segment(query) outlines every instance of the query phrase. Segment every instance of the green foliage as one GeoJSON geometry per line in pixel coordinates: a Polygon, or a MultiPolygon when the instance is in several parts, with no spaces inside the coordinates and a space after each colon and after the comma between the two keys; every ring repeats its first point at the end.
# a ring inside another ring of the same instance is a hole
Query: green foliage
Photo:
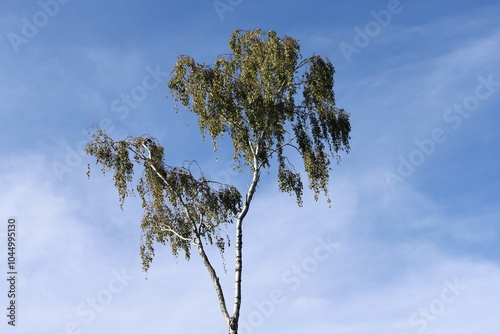
{"type": "Polygon", "coordinates": [[[338,152],[342,150],[349,151],[350,127],[348,114],[335,106],[333,83],[334,68],[329,60],[321,56],[313,56],[301,61],[300,49],[297,41],[289,37],[279,38],[274,31],[265,32],[259,29],[248,31],[235,30],[229,42],[231,53],[219,57],[212,66],[197,63],[190,56],[180,56],[173,70],[169,86],[176,100],[198,115],[200,131],[211,136],[215,149],[217,140],[225,134],[230,135],[234,148],[234,159],[240,167],[247,164],[252,170],[271,167],[271,159],[275,156],[278,162],[278,181],[280,191],[295,193],[298,204],[302,203],[303,186],[300,175],[289,162],[284,150],[287,147],[298,151],[302,157],[309,180],[309,187],[314,191],[316,200],[320,191],[328,196],[330,158],[340,159],[338,152]],[[300,104],[295,102],[300,91],[302,95],[300,104]]]}
{"type": "Polygon", "coordinates": [[[191,172],[190,168],[169,166],[164,163],[163,149],[154,139],[147,137],[137,137],[115,142],[101,130],[97,129],[92,133],[93,140],[88,143],[86,152],[96,158],[96,163],[101,163],[103,173],[114,170],[115,185],[118,191],[121,204],[130,193],[127,185],[133,181],[134,163],[144,166],[144,172],[137,182],[137,191],[141,197],[145,213],[142,220],[143,242],[141,246],[141,255],[143,262],[143,269],[147,271],[154,256],[154,243],[170,244],[173,255],[178,256],[180,250],[184,251],[185,256],[188,260],[191,254],[190,249],[192,244],[197,244],[203,241],[210,244],[215,243],[222,253],[226,246],[225,238],[221,234],[221,227],[225,224],[231,223],[241,208],[241,196],[236,188],[209,181],[203,177],[195,178],[191,172]]]}
{"type": "MultiPolygon", "coordinates": [[[[253,174],[253,180],[244,201],[236,188],[207,180],[204,176],[194,177],[189,167],[175,167],[165,164],[163,148],[155,139],[145,136],[114,141],[101,130],[95,128],[86,150],[102,167],[102,173],[114,171],[114,180],[122,207],[126,197],[135,192],[128,187],[134,180],[134,168],[140,166],[145,170],[137,181],[136,189],[142,200],[145,213],[142,220],[143,240],[141,251],[144,270],[148,270],[155,253],[154,243],[170,244],[172,252],[176,257],[182,251],[189,260],[191,245],[195,245],[204,257],[203,243],[215,244],[222,253],[230,240],[221,235],[222,227],[237,220],[240,225],[237,235],[237,247],[241,247],[241,220],[245,217],[262,169],[270,169],[273,161],[277,162],[278,183],[280,191],[296,194],[297,204],[302,205],[303,185],[301,174],[295,170],[288,157],[289,151],[300,153],[315,199],[322,192],[328,197],[328,184],[331,158],[340,160],[339,151],[349,151],[350,127],[348,114],[335,106],[333,87],[334,68],[326,57],[314,56],[302,60],[297,40],[289,37],[279,38],[274,31],[265,32],[257,29],[249,31],[235,30],[229,42],[231,53],[219,57],[212,66],[197,63],[190,56],[180,56],[174,68],[168,85],[175,99],[197,114],[201,133],[210,135],[215,148],[220,137],[229,136],[234,146],[234,159],[239,169],[246,166],[253,174]]],[[[220,288],[211,264],[205,258],[205,263],[220,288]]]]}

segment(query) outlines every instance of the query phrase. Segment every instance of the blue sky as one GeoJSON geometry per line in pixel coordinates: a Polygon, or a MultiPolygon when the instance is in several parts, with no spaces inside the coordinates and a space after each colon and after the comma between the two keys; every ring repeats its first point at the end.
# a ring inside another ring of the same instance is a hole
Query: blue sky
{"type": "MultiPolygon", "coordinates": [[[[332,208],[322,199],[316,203],[309,192],[302,209],[288,195],[279,193],[272,174],[262,179],[245,227],[244,299],[241,333],[314,332],[348,334],[499,333],[498,310],[500,306],[500,185],[498,156],[500,93],[500,4],[496,1],[260,1],[236,0],[171,2],[43,0],[27,2],[3,1],[0,5],[0,113],[2,158],[0,162],[0,243],[3,278],[5,271],[6,220],[13,215],[18,221],[18,327],[8,326],[2,310],[1,333],[203,333],[224,333],[225,327],[209,277],[198,258],[187,263],[170,255],[167,247],[160,250],[148,274],[142,273],[139,254],[141,208],[138,199],[130,198],[121,211],[111,175],[103,177],[95,167],[90,181],[86,176],[86,165],[93,160],[81,153],[86,131],[93,122],[103,125],[115,139],[148,133],[165,145],[167,160],[174,165],[195,158],[209,177],[244,187],[250,177],[232,172],[230,149],[213,152],[210,141],[202,142],[194,117],[185,111],[176,113],[166,85],[178,55],[186,54],[208,64],[228,50],[227,41],[233,30],[259,28],[300,39],[302,55],[323,54],[331,59],[335,67],[336,103],[351,114],[352,136],[351,151],[333,170],[331,181],[332,208]]],[[[231,300],[233,278],[217,264],[224,285],[231,300]]],[[[7,305],[7,281],[0,280],[0,305],[7,305]]],[[[228,273],[233,259],[232,249],[226,253],[228,273]]],[[[210,255],[220,264],[216,250],[210,255]]]]}

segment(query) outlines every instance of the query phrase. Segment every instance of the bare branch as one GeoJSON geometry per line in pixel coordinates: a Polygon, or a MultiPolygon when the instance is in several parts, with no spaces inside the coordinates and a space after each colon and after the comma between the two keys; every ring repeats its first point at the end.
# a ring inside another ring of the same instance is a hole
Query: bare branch
{"type": "Polygon", "coordinates": [[[174,234],[179,238],[183,240],[191,242],[196,246],[198,246],[197,245],[194,240],[194,239],[187,238],[180,235],[179,233],[172,229],[163,227],[160,227],[161,230],[167,232],[173,233],[174,234]]]}

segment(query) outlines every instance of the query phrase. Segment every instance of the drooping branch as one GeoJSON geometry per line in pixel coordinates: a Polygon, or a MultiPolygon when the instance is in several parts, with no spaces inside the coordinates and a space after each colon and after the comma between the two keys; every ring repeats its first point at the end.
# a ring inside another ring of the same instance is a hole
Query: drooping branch
{"type": "MultiPolygon", "coordinates": [[[[223,290],[220,284],[220,281],[204,249],[199,230],[197,228],[196,222],[191,215],[189,210],[186,204],[183,200],[181,196],[178,194],[181,204],[184,208],[187,216],[192,225],[193,230],[195,234],[194,241],[190,239],[197,248],[204,264],[209,273],[218,297],[221,311],[227,323],[229,323],[230,319],[226,304],[223,290]]],[[[149,168],[150,166],[158,176],[164,183],[166,185],[172,188],[172,187],[169,183],[158,170],[151,161],[148,161],[149,168]]]]}
{"type": "Polygon", "coordinates": [[[132,182],[133,165],[128,152],[132,153],[135,162],[144,166],[144,175],[139,181],[137,189],[143,200],[143,206],[146,210],[142,226],[146,238],[141,248],[144,267],[146,271],[154,255],[153,241],[164,243],[168,237],[175,256],[179,248],[184,250],[188,259],[190,255],[189,249],[192,244],[196,247],[211,278],[218,297],[221,310],[226,322],[230,321],[223,290],[216,272],[208,257],[204,248],[204,241],[211,244],[215,233],[216,244],[222,253],[225,247],[223,238],[217,235],[220,224],[231,223],[241,208],[241,197],[236,188],[206,180],[203,176],[197,180],[188,169],[168,166],[163,161],[163,148],[152,139],[148,137],[128,138],[122,141],[113,141],[101,130],[97,129],[93,136],[94,140],[87,145],[87,152],[96,157],[98,163],[103,164],[103,173],[114,169],[116,184],[122,201],[128,193],[127,184],[132,182]],[[215,184],[219,189],[212,189],[215,184]]]}

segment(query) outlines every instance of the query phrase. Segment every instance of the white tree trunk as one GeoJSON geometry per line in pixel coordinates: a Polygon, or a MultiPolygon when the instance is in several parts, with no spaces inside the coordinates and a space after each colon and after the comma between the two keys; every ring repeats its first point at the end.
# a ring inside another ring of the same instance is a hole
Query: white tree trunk
{"type": "MultiPolygon", "coordinates": [[[[233,313],[229,325],[229,334],[237,334],[240,314],[241,300],[242,254],[243,239],[242,226],[243,221],[247,214],[260,177],[260,170],[257,163],[256,154],[254,156],[254,171],[251,185],[249,187],[242,210],[238,216],[236,222],[236,242],[235,249],[236,253],[235,258],[235,289],[233,313]]],[[[258,150],[257,146],[256,153],[258,150]]]]}

